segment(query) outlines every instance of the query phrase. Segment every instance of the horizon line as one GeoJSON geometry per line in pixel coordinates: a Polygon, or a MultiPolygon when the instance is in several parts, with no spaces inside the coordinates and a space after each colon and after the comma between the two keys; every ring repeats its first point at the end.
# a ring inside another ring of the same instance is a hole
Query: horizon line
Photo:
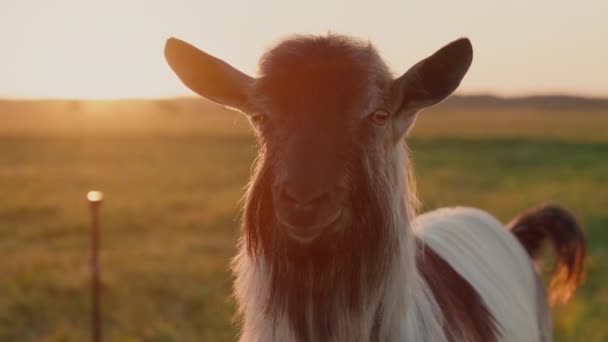
{"type": "MultiPolygon", "coordinates": [[[[194,94],[185,94],[181,95],[155,96],[135,96],[115,97],[101,98],[71,97],[33,96],[0,96],[0,101],[29,101],[34,102],[41,101],[70,101],[93,102],[133,101],[164,101],[190,99],[199,99],[214,102],[194,94]]],[[[448,97],[463,97],[467,98],[484,97],[495,98],[501,100],[511,100],[535,98],[550,97],[562,97],[583,99],[590,100],[608,100],[608,95],[599,95],[593,94],[587,95],[574,92],[535,92],[513,95],[503,95],[491,92],[468,92],[462,93],[458,92],[448,97]]]]}

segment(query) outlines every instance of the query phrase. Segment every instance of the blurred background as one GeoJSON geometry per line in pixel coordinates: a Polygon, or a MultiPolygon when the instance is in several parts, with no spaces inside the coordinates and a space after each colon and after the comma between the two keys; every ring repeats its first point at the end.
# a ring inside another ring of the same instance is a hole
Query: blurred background
{"type": "Polygon", "coordinates": [[[587,281],[569,304],[554,309],[556,341],[608,341],[608,250],[608,44],[607,1],[558,2],[545,0],[498,3],[478,0],[460,1],[269,1],[1,0],[0,13],[0,341],[82,341],[90,339],[89,220],[85,194],[94,188],[105,192],[106,200],[101,207],[102,315],[107,341],[233,341],[236,337],[229,262],[234,253],[239,221],[239,206],[256,152],[253,134],[243,116],[191,95],[164,63],[162,49],[167,36],[183,38],[254,76],[259,55],[290,33],[344,33],[372,41],[398,75],[454,38],[468,36],[476,49],[473,65],[456,96],[422,114],[409,138],[424,210],[453,205],[480,206],[506,222],[524,209],[551,200],[571,208],[584,221],[589,237],[590,258],[587,281]]]}

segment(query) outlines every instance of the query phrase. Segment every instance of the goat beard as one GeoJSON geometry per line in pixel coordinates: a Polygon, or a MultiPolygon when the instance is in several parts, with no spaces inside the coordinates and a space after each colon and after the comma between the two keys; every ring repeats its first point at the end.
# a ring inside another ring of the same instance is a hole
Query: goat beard
{"type": "Polygon", "coordinates": [[[337,317],[347,310],[350,317],[355,317],[363,311],[373,296],[382,290],[396,246],[389,194],[388,184],[378,184],[383,181],[365,172],[366,168],[361,165],[352,168],[351,177],[351,193],[349,201],[350,224],[335,231],[324,233],[309,244],[302,244],[290,238],[283,227],[278,223],[274,215],[271,187],[274,178],[271,170],[261,161],[249,190],[244,212],[242,230],[245,235],[247,252],[251,258],[263,258],[269,267],[267,277],[270,291],[265,307],[266,313],[272,317],[287,316],[296,336],[303,341],[317,340],[331,337],[331,328],[337,317]],[[315,336],[310,336],[312,327],[315,336]]]}

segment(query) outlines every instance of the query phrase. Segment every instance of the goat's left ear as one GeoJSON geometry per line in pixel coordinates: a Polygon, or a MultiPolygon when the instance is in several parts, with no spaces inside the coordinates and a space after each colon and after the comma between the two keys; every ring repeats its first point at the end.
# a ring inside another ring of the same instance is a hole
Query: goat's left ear
{"type": "Polygon", "coordinates": [[[449,96],[458,86],[471,65],[473,53],[472,45],[467,38],[461,38],[445,46],[429,57],[416,64],[394,82],[392,89],[393,106],[395,115],[394,126],[397,136],[402,136],[408,129],[414,121],[416,113],[426,107],[439,103],[449,96]]]}
{"type": "Polygon", "coordinates": [[[227,63],[198,49],[195,47],[181,40],[174,38],[170,38],[166,43],[164,51],[167,62],[183,83],[189,88],[198,94],[210,100],[223,105],[235,108],[247,113],[247,91],[254,79],[238,70],[227,63]]]}

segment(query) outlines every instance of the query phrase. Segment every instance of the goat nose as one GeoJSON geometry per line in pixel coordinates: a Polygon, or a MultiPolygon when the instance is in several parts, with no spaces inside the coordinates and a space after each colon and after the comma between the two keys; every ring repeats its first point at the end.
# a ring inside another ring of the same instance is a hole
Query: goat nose
{"type": "Polygon", "coordinates": [[[297,187],[291,184],[285,184],[281,192],[281,198],[288,203],[288,204],[296,209],[309,209],[320,205],[329,200],[330,196],[330,192],[323,189],[315,189],[308,187],[297,187]]]}

